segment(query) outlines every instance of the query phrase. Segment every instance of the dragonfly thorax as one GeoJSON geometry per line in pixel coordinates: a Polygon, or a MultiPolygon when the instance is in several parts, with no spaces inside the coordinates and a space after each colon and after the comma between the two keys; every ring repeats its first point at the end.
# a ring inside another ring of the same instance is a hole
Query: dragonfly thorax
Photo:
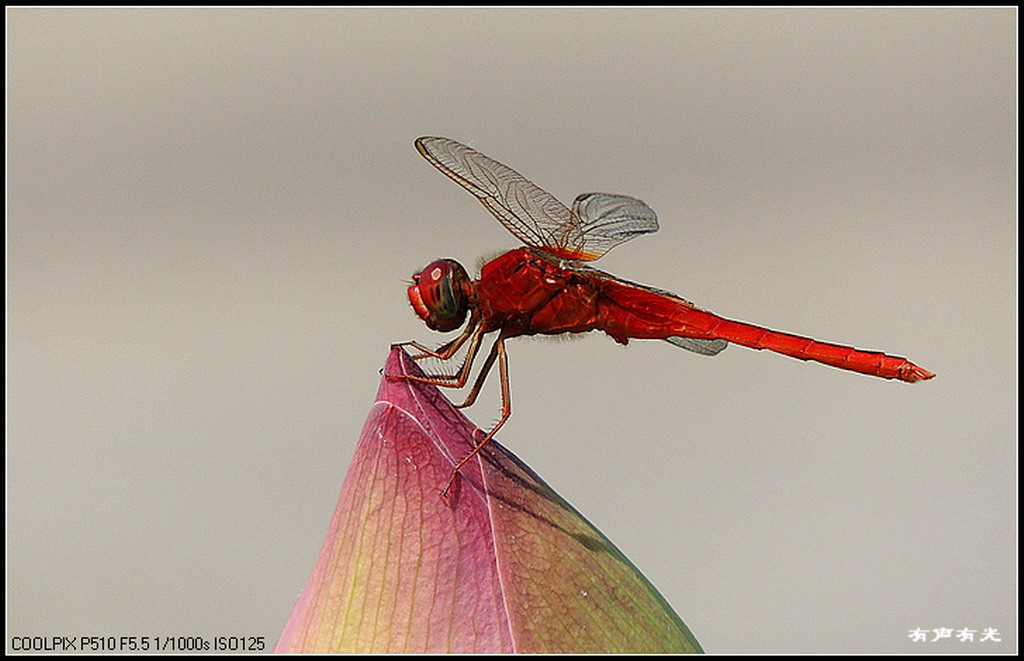
{"type": "Polygon", "coordinates": [[[413,309],[430,329],[444,332],[454,330],[464,323],[469,307],[468,289],[470,285],[470,279],[466,271],[457,261],[450,259],[440,259],[429,264],[420,272],[413,275],[413,283],[408,289],[408,296],[413,309]]]}

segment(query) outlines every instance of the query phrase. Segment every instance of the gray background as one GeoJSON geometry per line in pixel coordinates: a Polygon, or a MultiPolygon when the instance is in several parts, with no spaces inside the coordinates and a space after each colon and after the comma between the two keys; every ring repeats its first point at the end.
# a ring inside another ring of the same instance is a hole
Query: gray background
{"type": "MultiPolygon", "coordinates": [[[[474,199],[432,169],[412,148],[417,135],[453,136],[512,166],[566,202],[582,191],[637,195],[659,212],[662,230],[616,249],[597,265],[623,277],[668,289],[724,316],[910,358],[939,377],[911,387],[736,347],[711,360],[653,341],[622,347],[597,334],[575,342],[516,340],[509,344],[515,413],[499,437],[607,534],[658,587],[710,652],[1010,652],[1016,650],[1016,10],[1010,9],[47,10],[8,10],[7,625],[11,635],[262,635],[275,642],[318,552],[391,341],[444,339],[423,327],[404,299],[408,276],[439,255],[468,264],[518,244],[474,199]],[[1004,642],[911,644],[907,632],[914,628],[998,628],[1004,642]]],[[[484,426],[498,417],[498,390],[490,386],[469,415],[484,426]]]]}

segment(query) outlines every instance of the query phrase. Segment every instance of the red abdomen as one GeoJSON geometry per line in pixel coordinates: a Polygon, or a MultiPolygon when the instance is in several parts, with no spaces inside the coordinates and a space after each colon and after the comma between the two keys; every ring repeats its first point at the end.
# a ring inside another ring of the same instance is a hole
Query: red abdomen
{"type": "Polygon", "coordinates": [[[555,261],[523,247],[504,254],[484,266],[474,288],[483,316],[482,323],[487,331],[502,329],[507,336],[603,330],[623,345],[630,339],[661,339],[681,337],[711,340],[719,339],[756,349],[765,349],[803,360],[810,360],[875,376],[911,382],[930,378],[935,375],[903,358],[815,340],[723,318],[704,310],[673,294],[620,280],[600,271],[586,267],[565,268],[555,261]]]}
{"type": "Polygon", "coordinates": [[[811,339],[719,317],[671,294],[613,281],[603,288],[603,328],[621,342],[628,338],[652,338],[683,337],[712,340],[719,339],[755,349],[765,349],[803,360],[809,360],[874,376],[911,382],[932,378],[934,374],[915,365],[904,358],[811,339]]]}

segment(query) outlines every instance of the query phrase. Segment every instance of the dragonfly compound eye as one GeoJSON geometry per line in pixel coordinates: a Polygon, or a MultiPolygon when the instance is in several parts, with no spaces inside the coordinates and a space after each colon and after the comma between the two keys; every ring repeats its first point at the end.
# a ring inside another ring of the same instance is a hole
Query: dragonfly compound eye
{"type": "Polygon", "coordinates": [[[407,289],[410,302],[417,314],[431,329],[444,332],[456,329],[463,324],[468,310],[466,288],[469,278],[463,267],[456,261],[449,259],[443,259],[430,263],[418,274],[413,276],[414,284],[407,289]]]}

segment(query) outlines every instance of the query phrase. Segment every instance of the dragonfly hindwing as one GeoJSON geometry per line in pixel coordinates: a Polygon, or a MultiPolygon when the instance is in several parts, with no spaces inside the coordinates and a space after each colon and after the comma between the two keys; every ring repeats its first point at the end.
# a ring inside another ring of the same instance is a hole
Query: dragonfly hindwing
{"type": "Polygon", "coordinates": [[[728,346],[728,341],[721,339],[704,339],[674,336],[665,338],[667,342],[679,347],[702,355],[711,356],[716,355],[722,351],[728,346]]]}
{"type": "Polygon", "coordinates": [[[572,211],[580,219],[581,227],[585,234],[624,241],[639,235],[656,232],[659,227],[656,214],[651,208],[639,199],[623,195],[604,193],[585,193],[578,196],[573,203],[572,211]]]}

